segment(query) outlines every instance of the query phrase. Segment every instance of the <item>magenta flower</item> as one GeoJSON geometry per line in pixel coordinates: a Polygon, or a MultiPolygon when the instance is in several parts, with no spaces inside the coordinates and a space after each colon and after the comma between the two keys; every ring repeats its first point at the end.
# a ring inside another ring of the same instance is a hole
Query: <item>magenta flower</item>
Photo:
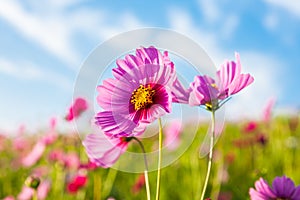
{"type": "Polygon", "coordinates": [[[72,182],[69,182],[67,186],[67,190],[68,192],[73,194],[77,193],[78,190],[83,187],[87,184],[88,178],[86,174],[87,173],[80,173],[80,172],[70,181],[72,182]]]}
{"type": "Polygon", "coordinates": [[[144,132],[146,125],[167,113],[171,112],[171,107],[172,99],[176,99],[172,90],[176,79],[176,74],[174,64],[170,61],[166,52],[163,54],[154,47],[136,49],[136,55],[128,55],[123,59],[117,60],[117,68],[113,69],[114,79],[108,79],[103,82],[103,84],[97,87],[99,94],[97,98],[98,104],[105,110],[98,113],[96,117],[96,124],[100,126],[107,135],[117,137],[129,137],[138,135],[144,132]]]}
{"type": "Polygon", "coordinates": [[[102,133],[98,133],[96,134],[88,134],[83,143],[90,161],[97,165],[97,166],[105,168],[111,167],[126,150],[129,142],[132,139],[123,137],[119,138],[114,138],[108,137],[104,134],[102,133]]]}
{"type": "Polygon", "coordinates": [[[69,109],[69,110],[66,116],[65,115],[65,119],[68,121],[71,121],[76,118],[80,116],[82,112],[83,112],[88,109],[88,104],[86,100],[82,98],[76,98],[74,102],[69,109]]]}
{"type": "Polygon", "coordinates": [[[222,105],[222,101],[235,94],[252,83],[255,79],[249,74],[241,74],[241,67],[240,58],[238,53],[236,53],[236,62],[232,61],[225,61],[221,66],[220,70],[217,71],[217,81],[207,76],[196,76],[194,81],[190,87],[192,91],[189,97],[189,104],[193,106],[198,105],[205,105],[208,110],[217,109],[222,105]]]}
{"type": "Polygon", "coordinates": [[[281,177],[276,177],[273,182],[272,184],[272,188],[270,187],[266,181],[262,178],[255,182],[255,190],[254,188],[250,188],[249,193],[251,200],[275,200],[279,199],[296,200],[300,200],[300,186],[296,187],[291,179],[286,177],[287,176],[283,176],[281,177]]]}
{"type": "Polygon", "coordinates": [[[64,154],[64,163],[65,167],[69,168],[70,169],[78,169],[80,165],[80,159],[78,154],[74,152],[71,152],[67,154],[64,154]]]}

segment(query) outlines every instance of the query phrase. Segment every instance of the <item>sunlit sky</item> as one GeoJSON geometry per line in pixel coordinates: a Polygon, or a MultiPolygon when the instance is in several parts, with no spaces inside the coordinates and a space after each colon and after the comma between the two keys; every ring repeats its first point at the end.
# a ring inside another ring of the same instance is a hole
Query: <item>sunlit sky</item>
{"type": "Polygon", "coordinates": [[[255,83],[244,91],[234,97],[227,107],[227,116],[259,117],[262,109],[267,100],[272,97],[277,98],[276,109],[299,108],[300,93],[298,88],[300,81],[300,2],[292,0],[269,0],[255,1],[251,0],[241,1],[218,0],[207,1],[203,0],[193,1],[122,1],[54,0],[42,1],[0,0],[0,7],[0,113],[0,130],[16,130],[21,123],[30,126],[44,126],[52,116],[63,116],[71,102],[73,91],[73,85],[81,65],[90,52],[99,44],[117,34],[134,29],[148,27],[157,27],[170,29],[186,35],[201,45],[218,66],[226,59],[234,59],[234,51],[240,52],[244,72],[250,72],[255,78],[255,83]]]}

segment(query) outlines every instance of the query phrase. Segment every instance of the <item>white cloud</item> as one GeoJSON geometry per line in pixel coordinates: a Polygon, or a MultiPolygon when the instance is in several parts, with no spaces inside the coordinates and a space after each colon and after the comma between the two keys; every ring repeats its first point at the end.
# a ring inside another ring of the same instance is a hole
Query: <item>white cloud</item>
{"type": "Polygon", "coordinates": [[[236,15],[231,15],[227,16],[224,20],[223,24],[221,28],[222,28],[221,32],[222,34],[221,36],[226,39],[231,38],[231,37],[234,33],[239,24],[239,17],[236,15]]]}
{"type": "Polygon", "coordinates": [[[70,37],[71,31],[67,24],[63,22],[64,18],[62,16],[50,17],[45,16],[41,15],[36,15],[25,10],[25,8],[21,6],[21,4],[14,0],[8,1],[2,1],[0,8],[0,15],[15,27],[19,31],[25,36],[36,43],[39,44],[51,53],[57,56],[62,60],[68,63],[70,66],[78,64],[78,56],[76,52],[72,48],[70,37]]]}
{"type": "Polygon", "coordinates": [[[277,29],[275,28],[277,28],[279,24],[279,20],[277,15],[274,13],[270,13],[266,15],[265,16],[263,20],[263,24],[268,30],[273,31],[277,29]]]}
{"type": "Polygon", "coordinates": [[[5,74],[18,79],[32,81],[37,81],[46,82],[51,84],[57,87],[62,88],[69,91],[72,89],[72,83],[69,79],[62,75],[54,72],[52,71],[46,70],[36,66],[33,64],[29,62],[18,62],[12,61],[2,58],[0,58],[0,73],[5,74]]]}
{"type": "Polygon", "coordinates": [[[215,22],[219,20],[221,16],[221,11],[219,7],[218,6],[218,2],[214,0],[199,0],[198,2],[203,15],[204,15],[205,20],[209,22],[215,22]]]}
{"type": "Polygon", "coordinates": [[[284,9],[293,15],[297,17],[300,17],[300,1],[296,0],[264,0],[271,5],[273,5],[284,9]]]}

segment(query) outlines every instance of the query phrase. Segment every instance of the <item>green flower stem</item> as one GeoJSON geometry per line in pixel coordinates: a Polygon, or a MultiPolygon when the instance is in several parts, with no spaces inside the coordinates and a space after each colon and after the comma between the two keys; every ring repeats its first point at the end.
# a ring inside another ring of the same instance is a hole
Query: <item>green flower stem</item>
{"type": "Polygon", "coordinates": [[[158,120],[159,128],[159,142],[158,159],[158,164],[157,177],[157,181],[156,196],[156,200],[159,200],[160,188],[161,171],[162,159],[162,150],[161,152],[162,148],[162,125],[160,117],[158,120]]]}
{"type": "Polygon", "coordinates": [[[101,193],[102,183],[102,179],[100,175],[99,176],[99,171],[98,170],[94,171],[94,173],[93,179],[94,179],[93,181],[94,183],[93,187],[94,185],[93,191],[94,193],[93,197],[94,195],[94,199],[101,199],[101,193]]]}
{"type": "Polygon", "coordinates": [[[33,192],[32,200],[38,200],[37,191],[37,189],[34,189],[33,192]]]}
{"type": "Polygon", "coordinates": [[[201,200],[205,199],[204,198],[208,183],[211,170],[212,165],[213,149],[215,133],[215,111],[213,110],[211,111],[212,115],[212,133],[210,143],[210,149],[209,154],[208,167],[206,176],[203,189],[202,191],[201,200]]]}
{"type": "Polygon", "coordinates": [[[144,146],[141,141],[138,138],[134,137],[131,139],[135,139],[133,140],[137,141],[141,148],[143,152],[145,165],[145,169],[144,173],[145,179],[146,188],[147,200],[150,200],[151,199],[150,192],[150,186],[149,182],[148,173],[149,169],[148,168],[148,164],[147,160],[146,153],[144,146]]]}
{"type": "Polygon", "coordinates": [[[118,172],[119,171],[112,168],[109,168],[108,174],[107,174],[105,182],[104,181],[102,196],[107,196],[109,195],[111,191],[117,175],[118,172]]]}

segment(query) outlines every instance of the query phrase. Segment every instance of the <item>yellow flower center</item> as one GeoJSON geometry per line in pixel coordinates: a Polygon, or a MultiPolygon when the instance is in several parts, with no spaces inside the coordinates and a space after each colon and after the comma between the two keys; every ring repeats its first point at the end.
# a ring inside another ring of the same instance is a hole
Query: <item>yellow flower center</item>
{"type": "Polygon", "coordinates": [[[155,89],[154,91],[148,83],[148,86],[146,87],[142,85],[140,85],[137,89],[133,91],[130,102],[134,105],[135,110],[138,110],[142,108],[146,108],[148,105],[153,103],[153,97],[155,93],[155,89]]]}

